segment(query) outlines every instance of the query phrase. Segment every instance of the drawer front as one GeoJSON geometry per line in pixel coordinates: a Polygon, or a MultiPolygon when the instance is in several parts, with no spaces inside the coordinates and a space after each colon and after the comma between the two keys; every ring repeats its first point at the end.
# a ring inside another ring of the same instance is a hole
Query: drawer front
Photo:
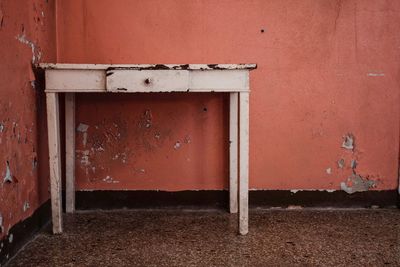
{"type": "Polygon", "coordinates": [[[108,70],[106,74],[106,90],[112,92],[160,92],[183,91],[187,91],[189,87],[189,71],[183,70],[144,70],[140,71],[136,70],[123,69],[121,70],[108,70]]]}
{"type": "Polygon", "coordinates": [[[71,70],[67,69],[63,70],[53,70],[49,69],[51,70],[46,70],[46,91],[65,92],[73,92],[77,91],[82,92],[92,92],[105,91],[105,86],[106,76],[104,70],[71,70]]]}

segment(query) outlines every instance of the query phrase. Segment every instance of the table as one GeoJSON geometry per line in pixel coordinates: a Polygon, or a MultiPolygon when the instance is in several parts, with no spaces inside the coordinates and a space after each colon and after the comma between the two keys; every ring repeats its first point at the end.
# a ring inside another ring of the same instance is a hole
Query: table
{"type": "Polygon", "coordinates": [[[105,64],[60,64],[44,63],[39,66],[45,70],[45,86],[46,98],[50,172],[52,218],[53,234],[62,233],[62,203],[61,192],[62,188],[61,173],[61,163],[59,105],[59,93],[65,93],[65,132],[66,154],[65,158],[66,170],[66,212],[72,214],[75,210],[75,94],[84,92],[103,93],[174,92],[218,92],[230,94],[229,131],[230,150],[229,169],[230,213],[238,213],[239,233],[243,235],[248,233],[248,192],[249,156],[249,71],[256,68],[256,64],[143,64],[127,65],[105,64]]]}

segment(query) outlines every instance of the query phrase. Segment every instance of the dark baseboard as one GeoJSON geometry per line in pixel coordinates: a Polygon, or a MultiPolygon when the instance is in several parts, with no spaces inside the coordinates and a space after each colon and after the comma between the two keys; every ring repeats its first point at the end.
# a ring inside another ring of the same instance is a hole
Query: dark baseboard
{"type": "Polygon", "coordinates": [[[7,235],[0,242],[1,246],[0,255],[0,266],[3,265],[17,253],[19,249],[23,247],[28,241],[32,239],[37,232],[45,225],[50,221],[51,216],[51,212],[50,199],[43,204],[29,217],[24,220],[19,222],[13,226],[9,231],[7,235]]]}
{"type": "Polygon", "coordinates": [[[397,190],[371,191],[360,192],[349,194],[343,191],[335,191],[331,192],[325,191],[299,191],[295,193],[288,190],[274,190],[270,191],[250,191],[250,205],[254,207],[285,207],[292,206],[315,207],[351,208],[369,208],[372,206],[378,206],[382,208],[387,207],[395,207],[398,201],[398,197],[397,190]]]}
{"type": "Polygon", "coordinates": [[[228,206],[229,195],[228,191],[219,190],[185,191],[170,192],[166,191],[154,191],[151,190],[147,191],[76,191],[76,207],[78,210],[101,209],[117,209],[158,208],[180,208],[184,207],[191,208],[224,208],[228,206]]]}
{"type": "MultiPolygon", "coordinates": [[[[78,191],[76,194],[76,207],[78,210],[101,209],[118,209],[157,208],[227,208],[229,204],[229,193],[225,190],[205,190],[203,191],[180,191],[176,192],[158,191],[78,191]]],[[[348,194],[343,191],[336,191],[332,192],[322,191],[299,191],[295,193],[288,190],[259,190],[259,191],[249,191],[249,203],[250,207],[280,207],[284,208],[290,206],[314,207],[361,208],[365,208],[373,206],[386,207],[394,207],[398,202],[398,195],[396,190],[374,191],[359,192],[352,194],[348,194]]]]}

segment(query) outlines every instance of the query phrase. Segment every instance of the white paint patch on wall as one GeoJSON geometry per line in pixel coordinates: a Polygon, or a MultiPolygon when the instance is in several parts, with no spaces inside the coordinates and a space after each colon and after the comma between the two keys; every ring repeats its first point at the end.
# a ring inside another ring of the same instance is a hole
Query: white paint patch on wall
{"type": "Polygon", "coordinates": [[[372,77],[382,77],[386,75],[383,73],[367,73],[367,76],[372,77]]]}
{"type": "Polygon", "coordinates": [[[180,141],[177,141],[174,145],[174,149],[176,150],[180,148],[181,146],[181,145],[180,141]]]}
{"type": "Polygon", "coordinates": [[[331,169],[330,167],[326,169],[326,173],[330,175],[331,173],[332,175],[332,167],[331,169]]]}
{"type": "Polygon", "coordinates": [[[6,182],[10,183],[13,182],[12,176],[10,168],[9,163],[10,162],[6,161],[6,169],[5,174],[3,178],[3,182],[6,183],[6,182]]]}
{"type": "Polygon", "coordinates": [[[41,58],[42,54],[40,51],[38,51],[36,44],[28,39],[24,32],[21,34],[17,35],[15,38],[20,42],[27,45],[31,48],[32,52],[32,63],[35,64],[39,62],[41,58]]]}
{"type": "Polygon", "coordinates": [[[30,207],[30,205],[28,201],[25,201],[23,207],[23,211],[26,212],[30,207]]]}
{"type": "Polygon", "coordinates": [[[77,131],[83,133],[83,137],[82,141],[83,147],[86,147],[87,141],[87,131],[89,127],[89,125],[81,123],[80,123],[77,128],[77,131]]]}
{"type": "Polygon", "coordinates": [[[104,182],[109,183],[119,183],[119,181],[114,180],[112,177],[107,175],[106,178],[103,179],[104,182]]]}

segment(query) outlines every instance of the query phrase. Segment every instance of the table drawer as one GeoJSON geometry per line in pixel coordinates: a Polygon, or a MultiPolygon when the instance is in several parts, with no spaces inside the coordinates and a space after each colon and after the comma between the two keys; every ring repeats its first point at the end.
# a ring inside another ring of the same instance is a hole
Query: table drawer
{"type": "Polygon", "coordinates": [[[108,70],[106,74],[106,90],[112,92],[159,92],[182,91],[187,91],[189,87],[189,71],[185,70],[141,70],[143,71],[124,69],[120,70],[108,70]]]}

